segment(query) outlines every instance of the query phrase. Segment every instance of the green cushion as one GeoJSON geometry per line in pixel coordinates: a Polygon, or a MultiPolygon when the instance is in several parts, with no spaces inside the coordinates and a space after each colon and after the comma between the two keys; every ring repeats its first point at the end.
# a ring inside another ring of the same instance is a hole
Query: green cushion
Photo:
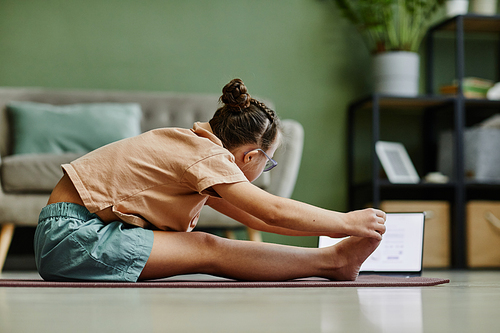
{"type": "Polygon", "coordinates": [[[85,153],[112,142],[140,134],[140,121],[142,115],[140,105],[131,103],[127,104],[106,103],[90,104],[79,104],[59,106],[29,102],[11,102],[7,106],[11,123],[13,146],[13,154],[46,153],[85,153]]]}

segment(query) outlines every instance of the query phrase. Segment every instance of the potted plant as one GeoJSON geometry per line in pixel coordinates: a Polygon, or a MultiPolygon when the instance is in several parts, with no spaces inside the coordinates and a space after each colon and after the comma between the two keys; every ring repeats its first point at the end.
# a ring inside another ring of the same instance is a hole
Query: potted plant
{"type": "Polygon", "coordinates": [[[373,55],[373,68],[375,91],[384,94],[404,96],[414,96],[418,94],[419,67],[419,59],[418,50],[422,40],[437,10],[444,4],[446,0],[334,0],[343,16],[353,23],[362,36],[365,43],[373,55]]]}

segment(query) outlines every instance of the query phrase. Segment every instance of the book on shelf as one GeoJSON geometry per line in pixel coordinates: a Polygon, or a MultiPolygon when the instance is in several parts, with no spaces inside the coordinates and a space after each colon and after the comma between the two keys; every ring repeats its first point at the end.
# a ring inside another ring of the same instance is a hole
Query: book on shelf
{"type": "MultiPolygon", "coordinates": [[[[474,99],[486,99],[488,90],[494,85],[493,81],[480,78],[472,77],[467,77],[462,80],[462,88],[464,97],[474,99]]],[[[454,80],[453,84],[441,86],[439,90],[441,94],[446,95],[458,95],[458,81],[454,80]]]]}

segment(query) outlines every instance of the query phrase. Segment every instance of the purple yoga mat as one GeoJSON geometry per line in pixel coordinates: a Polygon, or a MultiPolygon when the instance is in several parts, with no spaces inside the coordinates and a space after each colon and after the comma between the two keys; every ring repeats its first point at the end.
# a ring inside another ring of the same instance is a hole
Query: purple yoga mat
{"type": "Polygon", "coordinates": [[[433,286],[451,282],[447,279],[420,277],[396,277],[373,275],[364,275],[359,277],[354,281],[331,281],[324,279],[315,278],[301,279],[279,282],[251,282],[215,279],[213,280],[177,280],[173,279],[163,280],[145,281],[133,283],[121,282],[54,282],[39,280],[7,279],[0,279],[0,287],[36,287],[65,288],[303,288],[312,287],[316,288],[327,287],[414,287],[433,286]]]}

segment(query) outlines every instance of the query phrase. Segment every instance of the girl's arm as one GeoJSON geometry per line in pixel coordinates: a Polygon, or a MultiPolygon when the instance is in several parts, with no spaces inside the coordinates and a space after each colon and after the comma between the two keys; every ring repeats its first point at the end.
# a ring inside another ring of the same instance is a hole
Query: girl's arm
{"type": "MultiPolygon", "coordinates": [[[[245,225],[246,226],[259,231],[267,232],[289,236],[320,236],[324,234],[318,233],[294,230],[267,224],[261,220],[239,208],[220,198],[210,197],[206,204],[221,213],[245,225]]],[[[333,233],[327,236],[337,238],[346,237],[346,234],[333,233]]]]}
{"type": "Polygon", "coordinates": [[[240,182],[241,183],[213,185],[213,189],[225,200],[232,205],[244,211],[271,226],[303,232],[325,235],[339,234],[363,237],[370,237],[380,240],[382,235],[385,231],[385,213],[376,209],[368,209],[346,213],[342,213],[323,209],[293,200],[280,197],[271,194],[250,183],[240,182]]]}

